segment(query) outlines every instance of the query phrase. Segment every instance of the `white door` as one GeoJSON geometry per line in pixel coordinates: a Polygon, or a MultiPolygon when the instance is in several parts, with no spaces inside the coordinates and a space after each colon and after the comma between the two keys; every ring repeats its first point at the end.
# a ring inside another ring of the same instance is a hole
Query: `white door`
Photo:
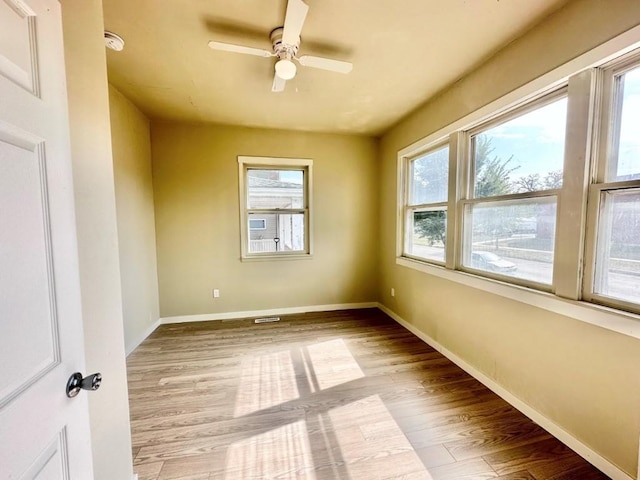
{"type": "Polygon", "coordinates": [[[58,0],[0,0],[0,479],[84,480],[93,478],[88,420],[87,391],[72,399],[66,396],[66,383],[72,372],[84,370],[84,355],[68,126],[60,5],[58,0]]]}

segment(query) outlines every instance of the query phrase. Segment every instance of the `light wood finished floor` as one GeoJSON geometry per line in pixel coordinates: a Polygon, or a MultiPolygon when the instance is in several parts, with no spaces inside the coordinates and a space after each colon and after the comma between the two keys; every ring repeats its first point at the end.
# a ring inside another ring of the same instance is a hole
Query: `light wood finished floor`
{"type": "Polygon", "coordinates": [[[128,357],[128,369],[134,464],[140,480],[235,480],[303,478],[368,480],[379,479],[413,479],[587,480],[608,478],[426,344],[377,309],[283,316],[279,323],[255,324],[250,320],[163,325],[128,357]]]}

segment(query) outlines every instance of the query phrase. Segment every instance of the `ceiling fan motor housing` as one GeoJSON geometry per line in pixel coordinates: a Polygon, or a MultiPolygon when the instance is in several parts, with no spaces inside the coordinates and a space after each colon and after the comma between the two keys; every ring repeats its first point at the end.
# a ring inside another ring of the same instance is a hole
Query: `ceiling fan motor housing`
{"type": "Polygon", "coordinates": [[[290,60],[291,58],[296,56],[298,51],[300,42],[300,38],[298,38],[298,42],[294,45],[286,44],[282,43],[283,32],[284,28],[282,27],[278,27],[271,31],[270,36],[274,51],[278,58],[282,59],[286,59],[290,60]]]}

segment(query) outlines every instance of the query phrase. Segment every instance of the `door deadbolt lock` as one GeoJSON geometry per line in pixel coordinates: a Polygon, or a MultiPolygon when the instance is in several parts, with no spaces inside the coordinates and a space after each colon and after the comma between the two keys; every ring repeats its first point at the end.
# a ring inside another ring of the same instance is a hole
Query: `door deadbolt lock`
{"type": "Polygon", "coordinates": [[[102,376],[100,373],[95,373],[84,378],[80,372],[75,372],[70,377],[67,383],[66,389],[66,393],[69,398],[77,396],[81,389],[92,391],[96,390],[101,386],[102,376]]]}

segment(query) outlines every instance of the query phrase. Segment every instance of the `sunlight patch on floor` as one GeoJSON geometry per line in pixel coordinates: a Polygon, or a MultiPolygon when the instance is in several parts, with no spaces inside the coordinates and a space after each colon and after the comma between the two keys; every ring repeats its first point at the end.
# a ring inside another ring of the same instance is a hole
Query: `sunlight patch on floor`
{"type": "Polygon", "coordinates": [[[374,395],[328,411],[331,424],[341,427],[334,429],[335,443],[334,448],[339,448],[341,457],[347,467],[349,476],[353,479],[365,478],[369,479],[385,478],[385,465],[394,464],[393,473],[399,478],[432,480],[431,476],[399,426],[378,395],[374,395]]]}
{"type": "MultiPolygon", "coordinates": [[[[225,480],[239,480],[277,478],[281,479],[298,478],[315,479],[317,475],[354,480],[361,479],[387,479],[388,465],[393,464],[393,478],[432,480],[431,476],[379,395],[368,395],[347,404],[327,409],[321,407],[317,410],[308,412],[305,420],[298,420],[232,444],[227,451],[225,469],[225,480]]],[[[303,382],[300,387],[304,393],[303,400],[312,406],[316,395],[325,395],[320,392],[364,378],[364,373],[342,339],[333,340],[309,345],[298,350],[277,352],[247,357],[242,363],[235,408],[235,418],[282,405],[300,397],[297,381],[303,382]],[[311,390],[305,386],[307,381],[311,390]]]]}
{"type": "Polygon", "coordinates": [[[289,351],[281,351],[268,354],[248,357],[243,361],[241,370],[234,414],[237,417],[273,407],[299,398],[293,362],[289,351]]]}
{"type": "Polygon", "coordinates": [[[313,462],[305,420],[301,420],[235,443],[230,446],[227,452],[224,480],[275,479],[303,478],[310,479],[315,479],[316,477],[313,471],[313,462]]]}
{"type": "Polygon", "coordinates": [[[306,348],[311,361],[314,375],[320,389],[323,390],[361,378],[365,376],[346,345],[342,339],[337,339],[307,346],[306,348]]]}

